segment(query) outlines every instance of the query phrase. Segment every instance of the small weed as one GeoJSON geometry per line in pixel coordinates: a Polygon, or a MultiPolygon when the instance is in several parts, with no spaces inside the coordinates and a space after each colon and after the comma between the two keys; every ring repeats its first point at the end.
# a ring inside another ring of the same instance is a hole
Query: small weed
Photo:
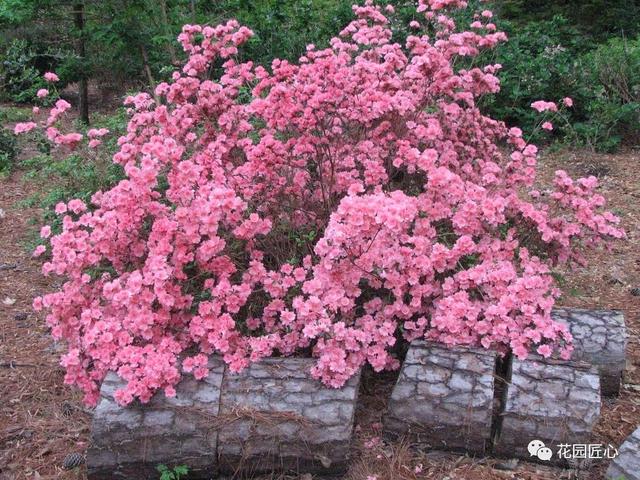
{"type": "Polygon", "coordinates": [[[29,107],[8,106],[0,107],[0,123],[3,124],[13,122],[22,122],[30,120],[32,115],[31,108],[29,107]]]}
{"type": "Polygon", "coordinates": [[[156,467],[160,474],[160,480],[179,480],[183,477],[187,475],[189,470],[186,465],[180,465],[170,468],[163,464],[161,464],[156,467]]]}

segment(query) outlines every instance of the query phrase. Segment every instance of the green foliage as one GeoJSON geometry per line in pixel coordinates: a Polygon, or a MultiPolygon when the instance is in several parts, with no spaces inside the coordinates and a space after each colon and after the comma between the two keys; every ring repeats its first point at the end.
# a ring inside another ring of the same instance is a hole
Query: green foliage
{"type": "MultiPolygon", "coordinates": [[[[55,70],[62,80],[58,87],[84,76],[92,77],[101,83],[130,86],[134,83],[152,84],[167,78],[185,56],[175,38],[185,23],[216,24],[234,17],[252,29],[256,35],[241,50],[239,58],[267,66],[276,58],[296,61],[311,43],[322,49],[352,19],[351,4],[364,1],[340,0],[219,0],[215,2],[184,0],[112,0],[84,2],[87,59],[81,61],[74,53],[79,34],[73,24],[74,2],[56,2],[52,0],[0,0],[0,26],[6,40],[0,40],[0,48],[6,48],[6,54],[0,56],[0,93],[17,102],[31,102],[38,88],[44,87],[41,75],[47,70],[55,70]]],[[[501,93],[482,101],[486,113],[511,125],[520,125],[537,142],[563,140],[601,150],[612,150],[625,143],[638,143],[638,135],[634,123],[638,121],[637,79],[638,41],[621,40],[640,35],[640,3],[623,0],[570,0],[563,2],[552,0],[502,0],[488,4],[470,0],[470,10],[457,15],[456,21],[462,24],[472,23],[471,10],[490,8],[496,13],[495,23],[508,34],[510,42],[482,57],[479,61],[501,63],[501,93]],[[566,96],[576,99],[569,118],[576,128],[556,124],[552,134],[535,129],[541,117],[529,107],[532,102],[541,99],[556,101],[566,96]]],[[[415,33],[407,24],[418,17],[415,1],[387,0],[397,10],[392,19],[393,40],[403,43],[408,35],[415,33]]],[[[463,59],[456,65],[463,69],[468,66],[463,59]]]]}
{"type": "Polygon", "coordinates": [[[623,144],[638,144],[640,137],[637,128],[640,117],[640,41],[615,38],[599,45],[561,15],[551,19],[520,24],[498,21],[499,27],[507,32],[510,41],[482,61],[503,64],[503,69],[499,74],[502,89],[497,95],[485,98],[482,105],[486,113],[507,123],[522,127],[532,141],[540,143],[556,140],[601,151],[614,151],[623,144]],[[551,134],[536,128],[542,116],[530,107],[532,102],[542,99],[559,102],[564,97],[574,98],[574,106],[567,111],[566,121],[554,122],[555,131],[551,134]]]}
{"type": "Polygon", "coordinates": [[[319,48],[327,47],[330,39],[352,19],[351,2],[330,0],[270,0],[255,2],[244,0],[226,0],[215,3],[215,11],[207,12],[221,19],[235,18],[252,29],[255,35],[243,51],[244,56],[264,65],[270,65],[274,58],[297,60],[305,51],[307,44],[316,44],[319,48]]]}
{"type": "Polygon", "coordinates": [[[586,54],[580,59],[579,75],[577,82],[580,86],[580,94],[583,107],[579,120],[575,125],[576,135],[579,141],[594,149],[614,152],[621,144],[640,144],[640,133],[638,129],[640,122],[640,37],[634,40],[614,38],[601,45],[593,51],[586,54]]]}
{"type": "Polygon", "coordinates": [[[40,191],[29,199],[29,205],[41,207],[44,211],[44,218],[56,232],[59,231],[61,218],[54,214],[55,205],[62,201],[66,202],[77,197],[90,205],[92,195],[99,190],[105,190],[111,187],[124,177],[122,166],[112,163],[112,156],[118,149],[117,138],[124,133],[126,125],[126,116],[124,110],[120,110],[114,115],[95,118],[95,128],[106,127],[111,132],[97,151],[85,148],[61,158],[57,158],[58,152],[49,153],[44,147],[40,154],[22,162],[21,166],[26,170],[25,177],[30,180],[41,185],[40,191]]]}
{"type": "Polygon", "coordinates": [[[640,3],[626,0],[566,0],[562,1],[552,0],[502,0],[496,4],[496,10],[501,17],[512,20],[520,25],[542,20],[549,20],[558,15],[568,19],[569,23],[594,40],[600,42],[612,36],[634,36],[640,33],[640,3]]]}
{"type": "Polygon", "coordinates": [[[21,122],[28,121],[32,116],[31,107],[17,106],[0,106],[0,124],[5,124],[11,122],[21,122]]]}
{"type": "Polygon", "coordinates": [[[17,143],[14,134],[8,130],[0,127],[0,175],[5,175],[9,173],[17,155],[17,143]]]}
{"type": "Polygon", "coordinates": [[[160,480],[180,480],[184,476],[188,475],[189,470],[186,465],[182,465],[176,466],[171,469],[163,464],[159,464],[156,468],[161,473],[160,480]]]}
{"type": "Polygon", "coordinates": [[[11,25],[18,25],[25,21],[26,21],[33,17],[36,6],[36,1],[12,0],[2,0],[0,3],[0,24],[11,25]]]}
{"type": "Polygon", "coordinates": [[[37,90],[46,86],[46,83],[35,66],[37,55],[33,49],[23,40],[14,40],[4,52],[0,66],[0,87],[5,94],[10,100],[21,103],[33,101],[36,97],[37,90]]]}
{"type": "MultiPolygon", "coordinates": [[[[558,16],[548,21],[532,22],[521,28],[506,22],[499,26],[505,29],[509,37],[509,42],[499,48],[493,61],[504,66],[499,75],[501,82],[501,92],[495,96],[486,98],[484,106],[489,114],[511,125],[518,125],[531,135],[541,116],[530,107],[531,103],[540,99],[557,100],[566,96],[574,97],[575,91],[576,51],[584,45],[583,39],[577,30],[563,18],[558,16]]],[[[536,136],[533,141],[542,141],[546,136],[536,136]]]]}

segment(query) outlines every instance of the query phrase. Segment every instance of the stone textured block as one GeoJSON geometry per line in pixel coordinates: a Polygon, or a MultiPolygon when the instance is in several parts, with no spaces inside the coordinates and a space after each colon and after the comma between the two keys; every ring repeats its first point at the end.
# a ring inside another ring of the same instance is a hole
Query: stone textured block
{"type": "Polygon", "coordinates": [[[145,405],[135,402],[125,408],[118,405],[113,398],[114,392],[125,384],[113,373],[108,374],[101,388],[101,398],[94,414],[91,435],[91,446],[87,455],[88,479],[93,480],[134,479],[158,479],[156,467],[159,463],[173,465],[188,464],[194,475],[201,475],[206,479],[217,467],[217,432],[208,425],[209,420],[218,416],[220,390],[225,365],[216,357],[209,360],[210,374],[205,381],[198,382],[191,378],[187,378],[178,384],[176,398],[166,398],[163,393],[158,393],[145,405]]]}
{"type": "Polygon", "coordinates": [[[253,364],[238,374],[226,373],[223,381],[220,412],[218,421],[220,425],[218,449],[219,466],[222,473],[247,474],[281,471],[305,472],[323,474],[338,474],[346,470],[359,384],[359,375],[352,377],[342,389],[329,389],[310,377],[309,371],[314,363],[314,359],[290,358],[272,358],[253,364]]]}
{"type": "Polygon", "coordinates": [[[302,473],[339,474],[346,470],[360,376],[353,377],[342,389],[329,389],[309,375],[314,359],[284,358],[267,359],[252,365],[239,374],[231,374],[219,358],[210,358],[210,375],[200,382],[187,375],[176,387],[177,395],[169,399],[159,392],[144,406],[137,401],[123,409],[114,400],[114,392],[124,384],[115,374],[108,375],[103,384],[99,403],[95,411],[92,429],[92,443],[87,456],[88,478],[92,480],[133,479],[158,479],[156,467],[160,464],[189,466],[190,478],[215,479],[219,472],[239,477],[260,472],[294,471],[302,473]]]}
{"type": "Polygon", "coordinates": [[[618,456],[612,460],[606,473],[607,480],[640,480],[640,426],[626,439],[620,447],[618,456]]]}
{"type": "Polygon", "coordinates": [[[520,457],[533,460],[526,448],[531,440],[540,440],[555,453],[559,444],[566,443],[589,443],[593,426],[600,414],[600,383],[596,368],[584,363],[545,359],[538,356],[531,356],[525,361],[513,358],[507,378],[507,386],[503,400],[503,406],[496,429],[497,435],[494,451],[499,455],[520,457]]]}
{"type": "Polygon", "coordinates": [[[491,433],[495,368],[498,354],[491,351],[461,347],[451,348],[431,343],[416,341],[411,344],[392,394],[385,420],[385,433],[392,437],[409,436],[412,441],[434,449],[461,450],[476,453],[483,453],[490,442],[491,433]]]}
{"type": "Polygon", "coordinates": [[[584,361],[597,367],[600,377],[602,395],[607,396],[615,395],[619,393],[622,377],[625,366],[625,352],[627,337],[624,316],[620,311],[606,310],[589,310],[570,308],[557,308],[552,311],[552,318],[568,325],[573,336],[575,349],[572,357],[573,361],[584,361]]]}

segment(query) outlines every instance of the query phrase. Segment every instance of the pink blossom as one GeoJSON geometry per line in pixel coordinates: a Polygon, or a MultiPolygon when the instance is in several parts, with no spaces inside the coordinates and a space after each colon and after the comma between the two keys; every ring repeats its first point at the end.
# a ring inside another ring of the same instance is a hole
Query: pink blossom
{"type": "Polygon", "coordinates": [[[40,231],[40,237],[46,239],[47,237],[48,239],[51,234],[51,227],[48,225],[46,225],[42,227],[40,231]]]}
{"type": "Polygon", "coordinates": [[[61,134],[56,136],[53,141],[59,145],[65,145],[71,148],[75,148],[83,139],[83,135],[79,133],[75,133],[61,134]]]}
{"type": "MultiPolygon", "coordinates": [[[[616,216],[606,211],[594,177],[575,180],[559,170],[546,196],[535,192],[538,149],[525,141],[521,130],[484,116],[478,107],[482,98],[499,90],[498,64],[459,69],[459,60],[481,62],[481,53],[507,40],[505,34],[486,27],[460,32],[450,10],[467,7],[464,0],[418,0],[426,31],[438,32],[433,36],[409,36],[405,47],[394,42],[387,10],[370,2],[354,7],[355,18],[324,50],[309,45],[299,63],[275,59],[269,69],[239,59],[239,49],[254,33],[233,20],[217,26],[185,25],[178,39],[188,57],[183,67],[155,89],[159,100],[144,92],[125,99],[131,117],[112,160],[123,168],[125,178],[109,189],[95,193],[88,204],[78,199],[56,205],[62,231],[47,241],[49,255],[41,270],[64,279],[63,285],[34,301],[34,308],[45,310],[53,336],[66,342],[65,382],[80,387],[88,404],[96,404],[104,375],[114,370],[126,384],[114,394],[117,402],[148,401],[158,389],[171,396],[183,375],[206,378],[210,355],[219,355],[234,373],[268,356],[310,353],[314,360],[310,373],[330,387],[339,387],[368,364],[375,371],[398,369],[397,343],[421,339],[448,344],[491,348],[523,358],[533,351],[570,356],[572,339],[567,329],[550,318],[559,291],[550,272],[557,264],[579,262],[583,250],[625,236],[616,216]],[[220,67],[221,76],[211,77],[212,66],[220,67]]],[[[71,106],[59,99],[41,126],[50,142],[74,148],[86,139],[55,125],[71,106]]],[[[107,133],[104,128],[87,131],[88,146],[95,147],[107,133]]],[[[531,106],[540,111],[556,111],[555,103],[540,101],[531,106]]]]}
{"type": "Polygon", "coordinates": [[[550,356],[551,356],[552,352],[553,352],[552,348],[548,345],[542,345],[537,348],[537,352],[541,355],[546,358],[550,356]]]}
{"type": "Polygon", "coordinates": [[[36,128],[37,124],[33,122],[25,122],[21,123],[17,123],[14,128],[14,134],[19,135],[17,134],[27,133],[36,128]]]}
{"type": "Polygon", "coordinates": [[[564,99],[563,97],[562,103],[567,107],[572,107],[574,102],[573,103],[573,99],[569,97],[565,97],[564,99]]]}
{"type": "Polygon", "coordinates": [[[542,128],[549,131],[553,130],[553,126],[551,122],[547,121],[545,121],[541,126],[542,128]]]}
{"type": "Polygon", "coordinates": [[[109,130],[105,128],[102,128],[98,129],[91,129],[87,132],[87,136],[91,139],[98,138],[107,135],[109,132],[109,130]]]}
{"type": "Polygon", "coordinates": [[[65,203],[61,202],[60,202],[56,204],[55,209],[55,213],[59,215],[63,214],[63,213],[67,212],[67,206],[65,203]]]}
{"type": "Polygon", "coordinates": [[[47,95],[48,97],[49,92],[47,89],[40,89],[36,92],[36,96],[39,98],[45,98],[47,95]]]}
{"type": "Polygon", "coordinates": [[[74,199],[70,201],[69,201],[67,205],[69,210],[73,212],[74,213],[78,214],[86,210],[86,206],[84,202],[78,199],[74,199]]]}
{"type": "Polygon", "coordinates": [[[33,257],[38,257],[42,255],[46,250],[46,247],[43,245],[38,245],[35,249],[33,253],[33,257]]]}
{"type": "Polygon", "coordinates": [[[538,100],[540,101],[532,102],[531,107],[539,112],[550,111],[555,112],[558,110],[557,105],[553,102],[549,102],[542,100],[538,100]]]}
{"type": "Polygon", "coordinates": [[[51,82],[51,83],[59,81],[59,78],[55,73],[51,72],[47,72],[44,74],[44,78],[47,82],[51,82]]]}

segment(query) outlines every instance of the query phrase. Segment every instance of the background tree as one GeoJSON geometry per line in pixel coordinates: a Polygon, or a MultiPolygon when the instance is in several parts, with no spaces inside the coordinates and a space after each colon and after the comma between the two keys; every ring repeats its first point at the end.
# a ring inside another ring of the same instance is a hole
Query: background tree
{"type": "MultiPolygon", "coordinates": [[[[171,72],[186,57],[175,40],[183,24],[215,24],[234,18],[254,31],[255,35],[239,54],[240,60],[251,58],[254,63],[269,66],[275,57],[295,61],[305,52],[306,45],[327,46],[330,38],[347,24],[354,0],[221,0],[214,2],[190,0],[0,0],[0,97],[17,102],[30,102],[42,85],[40,76],[46,71],[55,69],[61,78],[61,86],[78,82],[78,92],[90,93],[81,87],[86,79],[91,91],[113,92],[120,96],[128,90],[141,89],[152,92],[155,84],[168,79],[171,72]],[[81,4],[83,8],[82,36],[73,9],[81,4]],[[80,53],[80,42],[84,47],[84,55],[80,53]]],[[[638,68],[636,63],[640,22],[640,2],[592,0],[496,0],[483,5],[497,12],[493,21],[511,40],[506,48],[496,53],[495,61],[504,65],[501,91],[491,99],[483,100],[486,112],[511,124],[521,125],[538,141],[567,139],[596,149],[612,150],[638,136],[629,135],[637,115],[638,68]],[[570,119],[579,124],[575,131],[558,126],[552,133],[533,131],[535,121],[529,105],[536,98],[557,98],[570,94],[577,100],[570,119]],[[606,74],[594,72],[591,53],[598,50],[598,58],[610,58],[623,63],[604,68],[606,74]],[[610,82],[628,85],[629,95],[608,95],[610,82]],[[622,38],[622,55],[618,44],[610,42],[622,38]]],[[[407,36],[414,33],[409,24],[415,17],[415,0],[381,0],[394,6],[397,14],[392,25],[394,39],[403,45],[407,36]]],[[[89,104],[73,97],[68,89],[64,96],[76,106],[89,104]]],[[[455,19],[462,25],[469,25],[474,20],[465,13],[455,19]]]]}

